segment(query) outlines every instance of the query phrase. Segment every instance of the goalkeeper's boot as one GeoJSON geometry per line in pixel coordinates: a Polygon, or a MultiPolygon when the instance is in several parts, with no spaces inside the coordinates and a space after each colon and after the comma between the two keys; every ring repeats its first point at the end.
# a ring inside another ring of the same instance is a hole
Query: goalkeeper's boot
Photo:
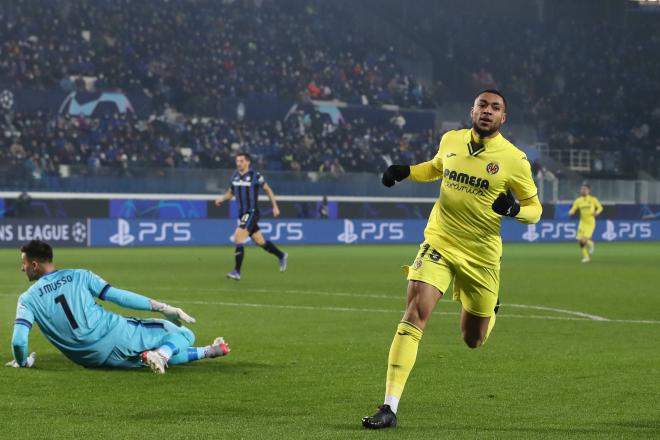
{"type": "Polygon", "coordinates": [[[143,363],[150,367],[153,372],[157,374],[164,374],[167,367],[167,359],[156,350],[142,352],[140,356],[143,363]]]}
{"type": "Polygon", "coordinates": [[[230,271],[232,272],[227,273],[226,277],[233,280],[238,281],[240,280],[240,274],[238,271],[234,270],[230,271]]]}
{"type": "Polygon", "coordinates": [[[231,350],[227,343],[225,341],[223,337],[218,337],[212,342],[211,348],[213,353],[213,357],[218,357],[225,356],[229,354],[231,350]]]}
{"type": "Polygon", "coordinates": [[[279,266],[280,272],[284,272],[286,270],[287,266],[288,257],[288,253],[284,253],[282,257],[282,258],[279,259],[279,266]]]}
{"type": "Polygon", "coordinates": [[[389,405],[385,404],[379,407],[379,411],[371,416],[367,416],[362,418],[362,424],[364,428],[371,429],[379,429],[391,427],[396,427],[397,423],[396,415],[391,409],[389,405]]]}
{"type": "Polygon", "coordinates": [[[589,263],[591,260],[589,256],[586,256],[582,258],[581,262],[584,263],[589,263]]]}

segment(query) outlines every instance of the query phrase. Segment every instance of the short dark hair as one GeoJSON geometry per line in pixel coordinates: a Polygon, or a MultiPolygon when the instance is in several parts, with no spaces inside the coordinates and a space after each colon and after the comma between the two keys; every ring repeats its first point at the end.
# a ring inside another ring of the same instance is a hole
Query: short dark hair
{"type": "Polygon", "coordinates": [[[243,156],[247,161],[251,162],[251,155],[249,153],[241,152],[237,154],[236,153],[236,158],[243,156]]]}
{"type": "Polygon", "coordinates": [[[586,182],[582,182],[581,186],[582,186],[586,187],[590,189],[590,185],[589,183],[585,181],[586,182]]]}
{"type": "Polygon", "coordinates": [[[21,247],[21,252],[25,254],[28,260],[36,260],[42,262],[53,262],[53,250],[51,246],[47,243],[43,241],[37,240],[32,240],[21,247]]]}
{"type": "Polygon", "coordinates": [[[495,89],[487,89],[478,93],[475,97],[475,99],[482,94],[487,93],[495,94],[496,95],[500,96],[503,100],[505,108],[508,106],[507,101],[504,95],[499,91],[495,89]]]}

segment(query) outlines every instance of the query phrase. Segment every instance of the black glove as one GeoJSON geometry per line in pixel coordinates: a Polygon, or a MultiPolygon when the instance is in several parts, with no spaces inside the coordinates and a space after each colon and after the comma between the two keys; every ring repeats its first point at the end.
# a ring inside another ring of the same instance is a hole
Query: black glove
{"type": "Polygon", "coordinates": [[[492,206],[493,211],[500,215],[504,216],[515,217],[520,211],[520,205],[515,199],[511,191],[506,193],[500,193],[493,203],[492,206]]]}
{"type": "Polygon", "coordinates": [[[390,165],[385,171],[382,176],[382,183],[387,187],[392,187],[395,183],[395,181],[399,182],[407,178],[410,174],[410,166],[406,165],[390,165]]]}

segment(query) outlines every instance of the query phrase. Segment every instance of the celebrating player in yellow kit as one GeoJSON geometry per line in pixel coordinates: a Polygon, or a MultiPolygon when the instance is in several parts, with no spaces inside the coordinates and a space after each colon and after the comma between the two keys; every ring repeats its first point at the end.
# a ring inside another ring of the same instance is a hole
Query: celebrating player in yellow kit
{"type": "Polygon", "coordinates": [[[586,263],[590,262],[590,255],[594,250],[594,242],[592,238],[596,223],[595,218],[603,211],[603,207],[596,197],[590,195],[590,186],[584,182],[580,189],[581,196],[576,199],[569,211],[569,215],[574,215],[579,209],[580,215],[580,219],[578,227],[577,239],[582,253],[582,263],[586,263]]]}
{"type": "Polygon", "coordinates": [[[377,429],[396,426],[398,404],[406,382],[415,362],[419,343],[428,320],[435,306],[453,280],[453,296],[462,306],[460,324],[463,339],[469,348],[477,348],[486,341],[494,325],[498,306],[499,272],[502,250],[500,226],[502,216],[508,216],[528,225],[539,221],[542,209],[526,155],[504,138],[499,131],[506,118],[506,100],[498,90],[487,90],[477,95],[471,110],[472,128],[447,132],[442,137],[437,154],[430,161],[415,165],[391,165],[383,174],[382,183],[389,187],[407,178],[417,182],[428,182],[442,179],[440,195],[432,210],[424,233],[425,239],[411,267],[407,267],[408,273],[407,304],[403,319],[398,325],[389,353],[385,397],[384,403],[374,415],[362,418],[363,427],[377,429]]]}

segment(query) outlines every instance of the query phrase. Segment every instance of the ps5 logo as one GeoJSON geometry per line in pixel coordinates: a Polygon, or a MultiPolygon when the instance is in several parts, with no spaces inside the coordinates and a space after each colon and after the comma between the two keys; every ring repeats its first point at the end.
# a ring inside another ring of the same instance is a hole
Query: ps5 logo
{"type": "Polygon", "coordinates": [[[359,240],[367,240],[379,241],[388,240],[396,241],[403,240],[404,237],[403,222],[361,222],[359,228],[359,234],[356,232],[355,225],[352,220],[344,219],[344,230],[337,238],[339,242],[349,244],[359,240]]]}
{"type": "Polygon", "coordinates": [[[344,222],[344,231],[337,236],[338,241],[346,244],[350,244],[356,241],[358,238],[357,234],[354,233],[355,229],[354,224],[351,220],[345,219],[344,222]]]}
{"type": "Polygon", "coordinates": [[[606,230],[602,235],[603,240],[611,241],[615,240],[617,238],[617,234],[615,231],[615,226],[613,221],[607,220],[606,223],[606,230]]]}
{"type": "Polygon", "coordinates": [[[527,230],[522,235],[523,240],[531,242],[541,239],[572,239],[576,237],[576,225],[572,223],[567,223],[559,222],[555,223],[547,222],[542,222],[537,225],[535,224],[531,224],[527,226],[527,230]],[[538,230],[540,226],[540,231],[538,230]]]}
{"type": "Polygon", "coordinates": [[[530,224],[527,226],[527,230],[522,236],[523,240],[525,240],[531,242],[536,241],[540,236],[540,235],[536,230],[536,224],[530,224]]]}
{"type": "MultiPolygon", "coordinates": [[[[191,240],[192,235],[190,229],[191,224],[188,222],[164,222],[160,223],[154,222],[139,222],[137,237],[138,242],[152,241],[158,243],[169,241],[180,242],[187,242],[191,240]]],[[[131,233],[130,224],[127,220],[122,219],[118,219],[117,224],[117,233],[110,237],[110,243],[120,246],[126,246],[131,244],[135,241],[136,237],[131,233]]]]}
{"type": "Polygon", "coordinates": [[[303,226],[301,222],[279,222],[275,223],[265,222],[260,222],[259,225],[264,235],[267,235],[269,239],[275,241],[283,239],[289,241],[301,241],[303,238],[303,226]]]}
{"type": "Polygon", "coordinates": [[[117,233],[111,236],[110,241],[111,243],[120,246],[126,246],[130,244],[135,240],[134,236],[130,234],[130,225],[127,220],[122,219],[118,219],[117,226],[117,233]]]}
{"type": "Polygon", "coordinates": [[[403,227],[403,223],[399,222],[363,222],[360,237],[363,240],[370,238],[380,241],[384,239],[389,240],[402,240],[404,236],[403,227]]]}
{"type": "Polygon", "coordinates": [[[606,220],[606,229],[602,236],[603,240],[612,241],[618,239],[642,239],[651,238],[652,234],[651,224],[646,222],[642,223],[638,222],[618,222],[618,225],[610,220],[606,220]]]}

